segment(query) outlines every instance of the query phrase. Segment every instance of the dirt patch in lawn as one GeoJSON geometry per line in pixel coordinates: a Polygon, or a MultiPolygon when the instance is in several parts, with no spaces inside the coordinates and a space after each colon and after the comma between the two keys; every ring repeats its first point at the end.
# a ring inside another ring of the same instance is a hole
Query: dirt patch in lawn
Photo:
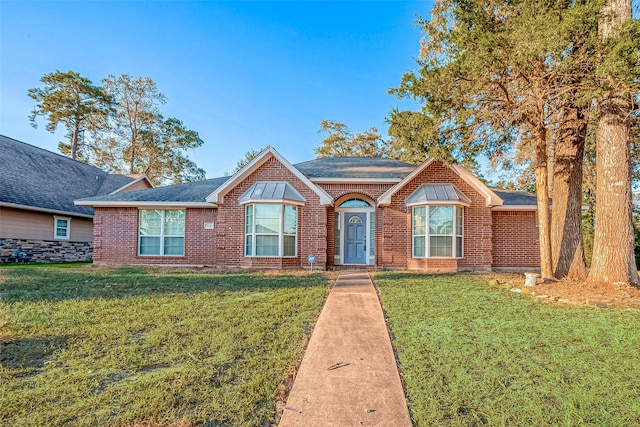
{"type": "Polygon", "coordinates": [[[510,274],[493,274],[492,277],[500,283],[512,285],[516,289],[540,299],[560,303],[582,304],[598,306],[603,308],[612,307],[631,307],[640,308],[640,288],[624,284],[592,284],[573,279],[564,279],[546,283],[540,283],[540,279],[535,287],[524,286],[524,275],[510,274]]]}

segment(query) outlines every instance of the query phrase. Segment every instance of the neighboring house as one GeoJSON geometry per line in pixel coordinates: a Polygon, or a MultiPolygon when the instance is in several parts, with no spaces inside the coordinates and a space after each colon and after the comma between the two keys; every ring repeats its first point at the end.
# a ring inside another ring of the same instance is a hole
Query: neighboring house
{"type": "Polygon", "coordinates": [[[309,255],[315,255],[315,266],[321,268],[368,266],[433,271],[487,271],[493,269],[538,268],[539,258],[535,195],[489,188],[460,165],[450,166],[431,159],[418,166],[386,158],[325,158],[292,165],[270,146],[260,154],[232,176],[106,196],[98,196],[76,201],[77,205],[94,208],[94,262],[101,264],[211,265],[250,268],[309,268],[309,255]]]}
{"type": "Polygon", "coordinates": [[[154,187],[145,176],[129,176],[107,173],[95,167],[4,136],[0,135],[0,263],[20,261],[35,261],[42,262],[90,260],[92,255],[93,222],[93,208],[75,205],[73,200],[92,196],[113,194],[154,187]]]}

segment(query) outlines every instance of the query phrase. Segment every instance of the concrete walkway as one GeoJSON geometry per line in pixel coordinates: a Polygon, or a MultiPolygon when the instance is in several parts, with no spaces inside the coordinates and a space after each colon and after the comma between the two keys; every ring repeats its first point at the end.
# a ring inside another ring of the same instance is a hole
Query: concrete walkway
{"type": "Polygon", "coordinates": [[[381,426],[410,427],[411,423],[390,340],[380,304],[371,280],[367,272],[346,271],[341,273],[329,295],[315,327],[278,427],[355,426],[381,426]]]}

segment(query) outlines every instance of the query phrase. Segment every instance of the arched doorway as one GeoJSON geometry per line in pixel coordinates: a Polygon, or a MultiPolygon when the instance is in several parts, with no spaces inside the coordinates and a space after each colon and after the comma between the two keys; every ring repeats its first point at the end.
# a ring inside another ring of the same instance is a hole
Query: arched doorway
{"type": "Polygon", "coordinates": [[[334,261],[336,265],[373,265],[375,261],[375,207],[373,202],[360,195],[345,196],[338,201],[335,211],[336,215],[335,226],[335,246],[334,261]]]}

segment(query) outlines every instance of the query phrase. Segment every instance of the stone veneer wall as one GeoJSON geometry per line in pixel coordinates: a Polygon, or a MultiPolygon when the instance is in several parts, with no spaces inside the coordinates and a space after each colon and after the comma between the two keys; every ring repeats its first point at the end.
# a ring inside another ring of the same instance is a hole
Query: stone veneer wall
{"type": "Polygon", "coordinates": [[[37,240],[4,238],[0,238],[0,263],[11,263],[16,261],[15,257],[10,257],[19,251],[26,252],[26,257],[19,262],[57,262],[80,261],[91,261],[92,257],[92,242],[75,242],[63,240],[37,240]]]}

